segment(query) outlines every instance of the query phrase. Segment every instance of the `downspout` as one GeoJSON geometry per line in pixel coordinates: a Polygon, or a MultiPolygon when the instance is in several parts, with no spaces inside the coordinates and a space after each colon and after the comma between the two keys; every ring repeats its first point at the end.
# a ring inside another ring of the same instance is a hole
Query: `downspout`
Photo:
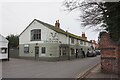
{"type": "Polygon", "coordinates": [[[10,45],[8,41],[8,59],[7,59],[9,62],[10,54],[10,45]]]}
{"type": "Polygon", "coordinates": [[[70,60],[70,41],[68,32],[67,31],[68,43],[68,60],[70,60]]]}

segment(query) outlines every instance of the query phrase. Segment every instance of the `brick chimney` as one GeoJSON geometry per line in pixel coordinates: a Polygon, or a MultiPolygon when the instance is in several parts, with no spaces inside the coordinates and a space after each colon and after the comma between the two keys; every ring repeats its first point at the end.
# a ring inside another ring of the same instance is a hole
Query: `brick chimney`
{"type": "Polygon", "coordinates": [[[89,41],[92,43],[92,40],[89,41]]]}
{"type": "Polygon", "coordinates": [[[59,20],[56,20],[55,26],[56,28],[60,28],[60,25],[59,20]]]}
{"type": "Polygon", "coordinates": [[[82,31],[82,38],[87,40],[87,38],[84,31],[83,33],[82,31]]]}
{"type": "Polygon", "coordinates": [[[95,40],[93,40],[93,44],[97,45],[95,44],[97,44],[95,40]]]}

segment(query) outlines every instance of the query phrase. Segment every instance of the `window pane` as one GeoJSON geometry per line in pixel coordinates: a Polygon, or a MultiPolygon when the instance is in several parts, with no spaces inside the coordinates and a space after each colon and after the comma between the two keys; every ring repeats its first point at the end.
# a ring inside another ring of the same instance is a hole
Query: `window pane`
{"type": "Polygon", "coordinates": [[[75,49],[71,48],[71,54],[74,55],[74,50],[75,49]]]}
{"type": "Polygon", "coordinates": [[[34,41],[41,40],[41,29],[33,29],[35,30],[31,30],[31,40],[34,41]]]}
{"type": "Polygon", "coordinates": [[[74,38],[71,38],[71,43],[74,43],[74,38]]]}
{"type": "Polygon", "coordinates": [[[2,54],[7,53],[7,48],[1,48],[1,53],[4,53],[2,54]]]}
{"type": "Polygon", "coordinates": [[[44,47],[42,47],[42,53],[45,54],[46,52],[46,48],[44,47]]]}
{"type": "Polygon", "coordinates": [[[84,45],[86,45],[86,42],[84,42],[84,45]]]}
{"type": "Polygon", "coordinates": [[[66,56],[67,55],[66,50],[67,52],[66,48],[62,48],[63,50],[63,56],[66,56]]]}
{"type": "Polygon", "coordinates": [[[24,45],[24,53],[29,53],[29,45],[24,45]]]}
{"type": "Polygon", "coordinates": [[[83,42],[83,41],[80,42],[82,46],[83,42]]]}

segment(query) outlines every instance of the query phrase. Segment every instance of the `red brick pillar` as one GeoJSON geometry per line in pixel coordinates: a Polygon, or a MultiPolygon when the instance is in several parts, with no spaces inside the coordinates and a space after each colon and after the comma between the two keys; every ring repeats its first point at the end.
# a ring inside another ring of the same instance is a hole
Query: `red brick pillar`
{"type": "Polygon", "coordinates": [[[100,42],[99,43],[101,51],[101,71],[107,73],[116,73],[117,69],[116,71],[117,59],[116,55],[117,53],[117,46],[110,38],[108,33],[104,32],[102,32],[100,38],[100,42]]]}
{"type": "Polygon", "coordinates": [[[118,52],[117,50],[118,54],[117,52],[118,57],[117,55],[118,61],[118,74],[120,79],[120,40],[118,43],[118,52]]]}

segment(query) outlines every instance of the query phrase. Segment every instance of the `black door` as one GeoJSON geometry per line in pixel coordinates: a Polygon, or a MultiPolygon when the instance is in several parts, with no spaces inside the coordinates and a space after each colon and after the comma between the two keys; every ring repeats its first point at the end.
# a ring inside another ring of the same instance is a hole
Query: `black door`
{"type": "Polygon", "coordinates": [[[39,47],[37,45],[35,48],[35,59],[38,60],[39,58],[39,47]]]}
{"type": "Polygon", "coordinates": [[[76,58],[78,58],[78,49],[76,49],[76,58]]]}

